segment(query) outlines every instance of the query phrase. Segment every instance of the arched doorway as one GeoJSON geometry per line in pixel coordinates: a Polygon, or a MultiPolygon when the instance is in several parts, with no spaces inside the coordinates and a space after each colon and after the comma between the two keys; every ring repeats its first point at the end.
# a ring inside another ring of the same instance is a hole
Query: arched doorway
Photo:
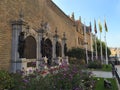
{"type": "Polygon", "coordinates": [[[51,65],[52,59],[52,43],[50,39],[48,37],[45,41],[44,39],[44,37],[41,42],[41,49],[42,57],[46,56],[48,59],[48,65],[51,65]]]}
{"type": "Polygon", "coordinates": [[[28,36],[25,40],[25,53],[24,54],[26,55],[24,55],[26,59],[35,59],[36,57],[36,41],[34,37],[32,36],[28,36]]]}
{"type": "Polygon", "coordinates": [[[56,45],[56,57],[61,57],[62,55],[62,50],[61,45],[57,40],[56,45]]]}

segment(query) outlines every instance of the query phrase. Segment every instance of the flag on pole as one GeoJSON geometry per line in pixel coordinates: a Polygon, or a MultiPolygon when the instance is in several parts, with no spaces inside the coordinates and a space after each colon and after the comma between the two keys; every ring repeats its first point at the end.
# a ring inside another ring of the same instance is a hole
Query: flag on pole
{"type": "Polygon", "coordinates": [[[91,22],[90,21],[89,31],[92,32],[91,22]]]}
{"type": "Polygon", "coordinates": [[[97,33],[96,22],[96,20],[94,20],[94,27],[95,35],[97,33]]]}
{"type": "Polygon", "coordinates": [[[105,31],[108,32],[107,24],[106,23],[106,19],[104,23],[105,31]]]}
{"type": "Polygon", "coordinates": [[[102,26],[99,20],[99,26],[100,34],[102,31],[102,26]]]}

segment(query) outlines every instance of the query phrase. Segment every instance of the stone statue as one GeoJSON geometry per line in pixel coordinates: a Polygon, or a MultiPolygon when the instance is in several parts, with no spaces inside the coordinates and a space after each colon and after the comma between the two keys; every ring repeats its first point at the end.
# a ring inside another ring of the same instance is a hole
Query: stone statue
{"type": "Polygon", "coordinates": [[[25,45],[24,32],[21,32],[18,39],[18,48],[19,58],[24,58],[24,53],[25,45]]]}

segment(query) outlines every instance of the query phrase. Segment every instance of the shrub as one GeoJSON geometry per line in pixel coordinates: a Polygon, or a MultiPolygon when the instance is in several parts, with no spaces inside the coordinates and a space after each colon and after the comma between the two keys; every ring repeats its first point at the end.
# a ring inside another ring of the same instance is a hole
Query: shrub
{"type": "Polygon", "coordinates": [[[13,78],[7,71],[1,70],[0,71],[0,90],[9,89],[11,89],[14,85],[13,78]]]}
{"type": "Polygon", "coordinates": [[[70,57],[73,57],[79,59],[85,59],[85,51],[83,49],[79,48],[72,48],[72,49],[68,51],[67,55],[70,57]]]}
{"type": "Polygon", "coordinates": [[[91,88],[94,88],[90,86],[92,85],[93,87],[92,81],[93,83],[93,79],[91,77],[91,73],[85,71],[83,72],[78,65],[74,65],[70,66],[71,67],[64,69],[66,70],[61,70],[57,72],[59,73],[53,73],[49,74],[46,76],[45,77],[41,76],[39,72],[35,71],[34,73],[27,76],[20,76],[20,74],[12,74],[14,78],[14,83],[16,83],[13,89],[11,90],[91,90],[91,88]]]}
{"type": "Polygon", "coordinates": [[[79,59],[70,57],[69,60],[70,65],[71,64],[78,65],[85,65],[85,60],[83,59],[79,59]]]}
{"type": "Polygon", "coordinates": [[[13,86],[12,90],[24,90],[25,84],[24,83],[26,82],[23,76],[23,73],[25,72],[19,71],[16,73],[11,73],[11,75],[13,78],[14,88],[13,86]]]}
{"type": "Polygon", "coordinates": [[[102,66],[100,62],[96,61],[91,61],[90,63],[89,61],[88,68],[99,69],[97,68],[102,68],[102,66]]]}

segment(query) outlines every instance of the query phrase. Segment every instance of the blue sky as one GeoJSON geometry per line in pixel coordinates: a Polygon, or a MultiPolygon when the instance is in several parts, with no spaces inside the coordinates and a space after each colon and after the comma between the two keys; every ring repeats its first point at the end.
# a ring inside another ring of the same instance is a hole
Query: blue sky
{"type": "MultiPolygon", "coordinates": [[[[71,14],[73,11],[75,15],[75,19],[79,19],[79,16],[81,16],[81,19],[83,23],[85,20],[86,25],[89,25],[90,20],[92,24],[92,31],[94,34],[94,19],[96,19],[97,25],[97,30],[99,29],[98,26],[98,21],[99,19],[102,24],[103,28],[102,37],[102,41],[104,41],[105,30],[104,29],[104,18],[106,18],[107,25],[108,29],[107,36],[107,43],[109,47],[120,47],[120,0],[53,0],[54,4],[55,2],[57,6],[59,6],[60,9],[64,12],[65,12],[66,15],[71,15],[71,14]]],[[[98,38],[100,37],[99,30],[97,34],[98,38]]]]}

